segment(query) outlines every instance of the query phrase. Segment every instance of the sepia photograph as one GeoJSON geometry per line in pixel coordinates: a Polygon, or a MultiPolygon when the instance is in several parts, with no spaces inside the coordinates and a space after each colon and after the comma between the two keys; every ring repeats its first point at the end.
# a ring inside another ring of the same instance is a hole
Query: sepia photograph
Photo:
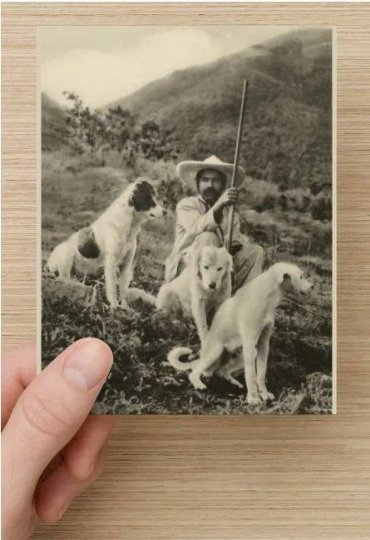
{"type": "Polygon", "coordinates": [[[89,336],[103,339],[113,351],[114,365],[93,409],[94,414],[155,414],[278,415],[335,413],[335,59],[335,29],[322,27],[220,25],[214,26],[66,26],[38,28],[40,141],[41,307],[41,367],[45,366],[74,341],[89,336]]]}

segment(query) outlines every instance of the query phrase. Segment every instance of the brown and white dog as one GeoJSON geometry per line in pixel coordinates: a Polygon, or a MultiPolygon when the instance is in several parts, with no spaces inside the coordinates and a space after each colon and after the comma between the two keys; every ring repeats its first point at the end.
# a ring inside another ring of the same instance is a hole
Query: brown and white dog
{"type": "Polygon", "coordinates": [[[72,234],[68,239],[56,246],[50,255],[44,269],[57,275],[63,280],[70,280],[73,267],[83,274],[93,274],[104,268],[106,295],[112,309],[119,307],[119,301],[117,295],[117,288],[119,288],[120,304],[123,308],[128,308],[127,297],[134,298],[139,297],[155,306],[156,300],[152,295],[138,289],[129,288],[132,277],[132,267],[137,245],[137,237],[143,222],[163,217],[167,213],[156,201],[154,188],[149,182],[143,179],[139,179],[132,184],[90,225],[72,234]]]}
{"type": "Polygon", "coordinates": [[[170,282],[162,285],[157,298],[157,308],[169,312],[176,311],[181,307],[185,314],[193,317],[201,343],[203,343],[208,331],[208,321],[224,301],[231,296],[231,281],[233,261],[231,256],[224,247],[204,246],[195,251],[188,264],[177,278],[170,282]]]}

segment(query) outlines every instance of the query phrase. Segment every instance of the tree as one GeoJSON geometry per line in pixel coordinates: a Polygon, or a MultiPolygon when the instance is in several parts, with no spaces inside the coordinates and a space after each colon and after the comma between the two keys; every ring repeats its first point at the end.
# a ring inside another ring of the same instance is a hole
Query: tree
{"type": "Polygon", "coordinates": [[[119,105],[110,108],[106,111],[92,111],[84,105],[82,100],[75,92],[63,92],[72,105],[67,109],[66,120],[70,137],[69,141],[72,148],[79,153],[92,152],[99,157],[103,164],[105,153],[112,150],[120,153],[126,165],[134,167],[138,155],[143,155],[145,158],[155,160],[159,159],[176,160],[178,155],[177,142],[172,129],[164,129],[156,122],[152,120],[145,121],[141,126],[137,126],[136,117],[128,110],[123,108],[119,105]]]}

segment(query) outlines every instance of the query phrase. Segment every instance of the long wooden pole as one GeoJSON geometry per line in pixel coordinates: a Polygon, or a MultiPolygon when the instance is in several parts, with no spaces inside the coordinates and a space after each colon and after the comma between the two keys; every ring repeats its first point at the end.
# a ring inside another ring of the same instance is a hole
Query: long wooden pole
{"type": "MultiPolygon", "coordinates": [[[[228,187],[234,187],[236,177],[238,168],[240,147],[241,140],[243,127],[244,117],[245,102],[246,102],[249,83],[248,79],[244,79],[243,84],[243,89],[238,128],[236,145],[234,158],[233,171],[230,186],[228,187]]],[[[227,229],[225,240],[225,245],[228,251],[230,252],[232,244],[232,237],[234,220],[234,216],[235,206],[231,205],[229,209],[227,229]]]]}

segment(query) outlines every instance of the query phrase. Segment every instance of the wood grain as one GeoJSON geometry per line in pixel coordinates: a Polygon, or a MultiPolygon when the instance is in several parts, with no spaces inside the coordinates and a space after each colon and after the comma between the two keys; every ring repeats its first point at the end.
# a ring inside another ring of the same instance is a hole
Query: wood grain
{"type": "Polygon", "coordinates": [[[226,24],[291,24],[337,26],[338,56],[338,415],[334,417],[124,417],[120,418],[109,448],[107,468],[104,476],[77,501],[56,527],[38,527],[35,538],[79,540],[108,539],[210,539],[297,540],[314,539],[353,540],[370,538],[370,308],[370,185],[368,174],[370,163],[370,139],[368,131],[370,115],[370,3],[260,4],[66,4],[3,4],[3,226],[3,341],[6,349],[35,336],[36,320],[36,188],[37,176],[36,87],[36,25],[226,24]]]}

